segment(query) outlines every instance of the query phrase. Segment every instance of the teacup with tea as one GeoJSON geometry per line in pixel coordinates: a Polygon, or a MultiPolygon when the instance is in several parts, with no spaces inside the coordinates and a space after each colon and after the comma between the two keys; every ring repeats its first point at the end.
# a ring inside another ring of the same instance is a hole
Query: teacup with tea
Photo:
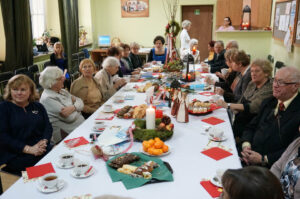
{"type": "Polygon", "coordinates": [[[58,183],[58,178],[57,174],[53,173],[47,173],[49,174],[45,174],[41,179],[41,183],[42,185],[47,187],[50,188],[56,187],[58,183]]]}
{"type": "Polygon", "coordinates": [[[65,166],[71,166],[73,164],[74,158],[73,154],[69,153],[64,153],[66,154],[62,154],[60,157],[60,163],[65,166]]]}
{"type": "Polygon", "coordinates": [[[79,176],[81,175],[84,175],[88,170],[90,168],[90,164],[88,162],[84,161],[82,161],[78,162],[75,166],[74,171],[74,173],[79,176]]]}

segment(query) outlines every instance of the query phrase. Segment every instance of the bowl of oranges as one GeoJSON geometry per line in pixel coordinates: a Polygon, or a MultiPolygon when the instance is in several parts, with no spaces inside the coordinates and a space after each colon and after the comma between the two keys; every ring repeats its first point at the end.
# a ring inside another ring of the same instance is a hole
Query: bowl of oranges
{"type": "Polygon", "coordinates": [[[143,149],[142,147],[141,152],[147,155],[152,156],[162,156],[166,155],[170,153],[170,147],[163,142],[160,138],[156,137],[154,139],[146,140],[142,142],[143,149]]]}

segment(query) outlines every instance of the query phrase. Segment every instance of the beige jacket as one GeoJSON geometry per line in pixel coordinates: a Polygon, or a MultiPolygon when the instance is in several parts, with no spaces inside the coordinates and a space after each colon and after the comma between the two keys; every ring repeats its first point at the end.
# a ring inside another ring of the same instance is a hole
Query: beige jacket
{"type": "Polygon", "coordinates": [[[106,101],[112,96],[116,93],[117,89],[114,88],[114,80],[113,76],[112,76],[104,69],[100,70],[102,71],[97,72],[97,74],[95,76],[96,81],[101,85],[101,92],[103,97],[103,101],[106,101]]]}
{"type": "Polygon", "coordinates": [[[84,103],[84,105],[83,112],[88,113],[92,113],[94,112],[104,103],[101,91],[101,87],[100,86],[94,78],[93,81],[98,89],[96,92],[92,92],[94,96],[94,97],[91,98],[89,94],[89,90],[88,83],[87,79],[82,76],[81,76],[72,83],[70,92],[74,95],[80,98],[81,98],[84,103]],[[95,93],[98,93],[96,96],[95,93]]]}

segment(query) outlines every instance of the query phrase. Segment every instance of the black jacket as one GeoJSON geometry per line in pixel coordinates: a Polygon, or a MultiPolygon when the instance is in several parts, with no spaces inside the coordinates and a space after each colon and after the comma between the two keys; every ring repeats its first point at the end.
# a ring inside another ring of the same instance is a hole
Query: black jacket
{"type": "Polygon", "coordinates": [[[282,154],[292,141],[299,136],[300,114],[300,95],[299,93],[284,112],[278,116],[274,116],[274,111],[277,105],[278,101],[274,96],[263,101],[261,106],[260,111],[256,117],[247,125],[243,134],[242,142],[247,141],[251,143],[251,149],[263,155],[267,155],[268,161],[270,166],[280,158],[282,154]]]}
{"type": "Polygon", "coordinates": [[[227,67],[225,57],[224,55],[226,51],[225,49],[221,51],[219,55],[218,56],[215,52],[214,55],[214,56],[212,60],[207,63],[211,66],[211,68],[210,72],[213,73],[218,72],[216,71],[221,72],[221,69],[224,68],[228,68],[228,65],[227,67]]]}

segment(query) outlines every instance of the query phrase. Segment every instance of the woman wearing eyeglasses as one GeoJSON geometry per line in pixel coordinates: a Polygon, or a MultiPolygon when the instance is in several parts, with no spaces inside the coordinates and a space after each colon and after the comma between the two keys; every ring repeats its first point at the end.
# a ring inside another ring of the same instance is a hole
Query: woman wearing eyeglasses
{"type": "Polygon", "coordinates": [[[224,20],[223,26],[220,26],[218,30],[219,31],[231,31],[235,30],[233,26],[232,27],[232,23],[230,17],[225,17],[224,20]]]}

